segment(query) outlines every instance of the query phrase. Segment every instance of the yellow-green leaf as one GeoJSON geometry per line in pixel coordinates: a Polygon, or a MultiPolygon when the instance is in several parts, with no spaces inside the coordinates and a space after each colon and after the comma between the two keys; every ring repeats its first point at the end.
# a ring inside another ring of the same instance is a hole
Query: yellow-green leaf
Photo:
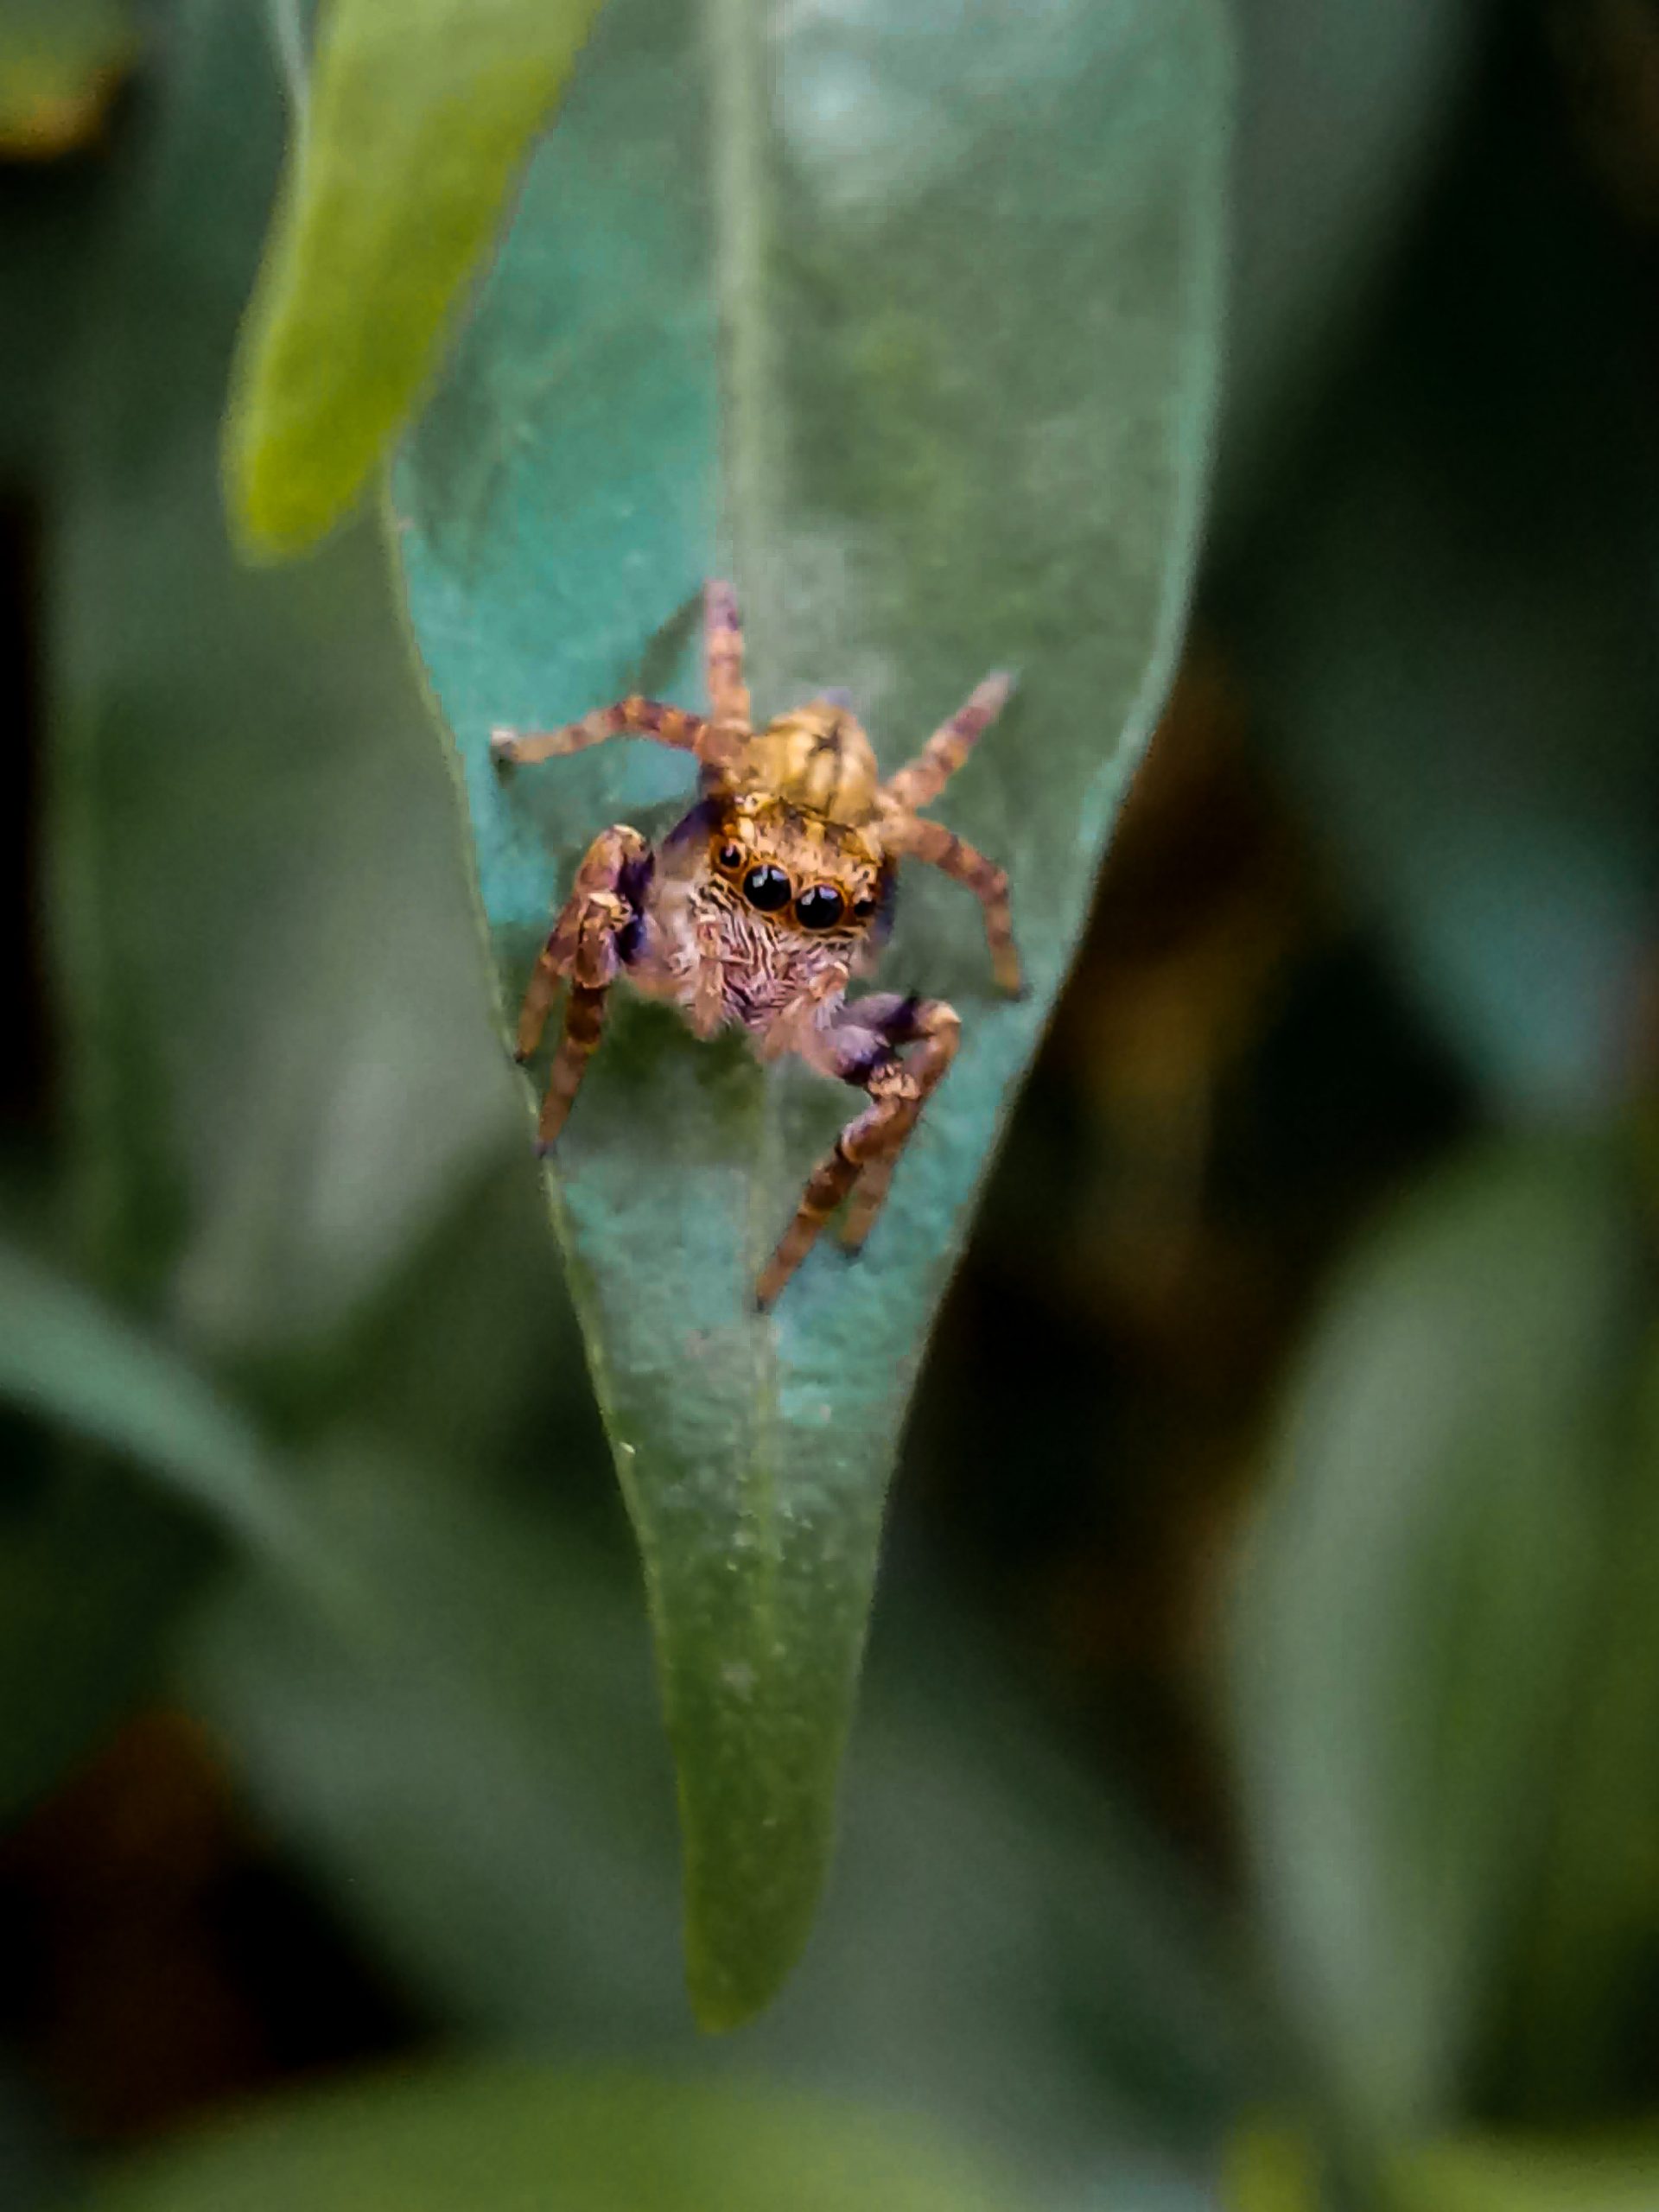
{"type": "Polygon", "coordinates": [[[537,2066],[440,2071],[294,2101],[156,2156],[88,2198],[89,2212],[1007,2212],[1011,2198],[968,2157],[918,2126],[810,2098],[633,2078],[562,2076],[537,2066]]]}
{"type": "Polygon", "coordinates": [[[232,518],[247,551],[267,556],[302,550],[324,535],[350,508],[414,406],[437,356],[457,293],[489,246],[519,162],[560,96],[599,0],[333,0],[321,18],[310,93],[296,118],[289,175],[243,339],[227,437],[227,476],[232,518]]]}

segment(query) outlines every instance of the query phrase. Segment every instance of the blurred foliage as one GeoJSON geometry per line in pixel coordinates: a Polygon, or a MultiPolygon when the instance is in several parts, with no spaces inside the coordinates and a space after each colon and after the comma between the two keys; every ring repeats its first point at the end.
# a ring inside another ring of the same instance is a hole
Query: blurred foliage
{"type": "Polygon", "coordinates": [[[0,161],[54,161],[73,152],[102,132],[115,92],[133,60],[137,42],[132,11],[126,0],[9,0],[0,16],[0,161]]]}
{"type": "Polygon", "coordinates": [[[245,2212],[359,2212],[368,2205],[397,2206],[401,2212],[512,2212],[607,2205],[628,2212],[700,2212],[714,2202],[736,2212],[768,2212],[783,2201],[805,2212],[851,2212],[875,2202],[893,2212],[1013,2212],[1014,2200],[961,2158],[916,2133],[790,2097],[765,2100],[645,2081],[569,2081],[525,2068],[456,2076],[431,2075],[331,2096],[167,2158],[98,2192],[87,2203],[113,2212],[213,2212],[233,2202],[245,2212]]]}
{"type": "Polygon", "coordinates": [[[1659,546],[1659,472],[1651,426],[1649,273],[1592,194],[1563,124],[1561,92],[1518,37],[1502,41],[1414,254],[1368,345],[1338,380],[1321,423],[1225,595],[1272,750],[1431,1014],[1506,1114],[1606,1109],[1629,1082],[1633,1022],[1650,926],[1659,768],[1652,740],[1659,677],[1652,617],[1652,573],[1659,546]],[[1262,560],[1262,535],[1283,556],[1262,560]]]}
{"type": "MultiPolygon", "coordinates": [[[[1344,2110],[1384,2139],[1446,2121],[1468,2094],[1497,1974],[1535,1919],[1550,1808],[1573,1794],[1549,1785],[1557,1759],[1569,1782],[1575,1758],[1563,1734],[1590,1616],[1605,1618],[1605,1574],[1627,1536],[1630,1484],[1615,1470],[1630,1446],[1618,1411],[1650,1325],[1629,1163],[1585,1144],[1526,1147],[1469,1163],[1415,1196],[1339,1283],[1294,1388],[1269,1508],[1256,1532],[1241,1593],[1238,1738],[1264,1892],[1293,2014],[1344,2110]],[[1388,1484],[1377,1484],[1378,1434],[1389,1438],[1388,1484]]],[[[1604,1792],[1595,1823],[1599,1853],[1623,1850],[1604,1792]]],[[[1602,1867],[1579,1866],[1575,1882],[1599,1890],[1602,1867]]]]}
{"type": "MultiPolygon", "coordinates": [[[[1567,2144],[1520,2141],[1497,2143],[1473,2139],[1414,2147],[1390,2161],[1381,2200],[1390,2212],[1646,2212],[1659,2190],[1659,2148],[1649,2139],[1616,2139],[1567,2144]]],[[[1239,2140],[1230,2162],[1228,2201],[1232,2212],[1317,2212],[1321,2201],[1319,2166],[1305,2139],[1288,2130],[1257,2126],[1239,2140]]]]}
{"type": "MultiPolygon", "coordinates": [[[[975,2202],[1100,2212],[1598,2212],[1653,2203],[1659,1950],[1650,950],[1655,212],[1659,211],[1659,10],[1647,1],[1323,11],[1246,0],[1219,508],[1195,643],[939,1324],[891,1507],[866,1695],[822,1925],[783,1999],[757,2025],[710,2046],[678,1997],[673,1781],[606,1444],[494,1032],[453,790],[372,528],[349,531],[303,569],[238,569],[225,537],[219,417],[273,206],[295,10],[151,0],[0,13],[0,63],[44,20],[86,98],[50,148],[0,143],[0,649],[16,712],[0,930],[10,1062],[0,1125],[0,2201],[18,2212],[68,2203],[975,2202]]],[[[1167,480],[1170,448],[1103,346],[1073,442],[1040,464],[1019,443],[1020,397],[1132,324],[1141,368],[1166,342],[1148,259],[1112,243],[1160,173],[1173,77],[1120,147],[1105,130],[1128,81],[1072,74],[1070,10],[960,22],[858,10],[792,16],[846,225],[806,251],[780,197],[762,227],[783,257],[775,387],[798,547],[786,513],[760,550],[756,647],[780,690],[820,679],[898,702],[895,730],[925,722],[1005,646],[999,577],[1017,599],[1060,562],[1052,631],[1020,630],[1033,700],[1071,652],[1138,666],[1153,567],[1119,562],[1167,480]],[[986,320],[938,389],[888,336],[971,297],[986,320]],[[1058,298],[1065,224],[1089,213],[1101,257],[1058,298]],[[1053,107],[999,105],[1040,51],[1053,107]],[[975,149],[977,203],[929,149],[975,149]]],[[[488,719],[575,711],[623,687],[690,679],[674,617],[711,559],[704,502],[716,290],[675,241],[705,237],[703,121],[594,130],[631,83],[629,16],[603,21],[400,492],[423,646],[446,707],[474,740],[488,719]]],[[[1087,742],[1103,761],[1121,705],[1014,722],[963,786],[963,827],[1016,853],[1017,896],[1058,981],[1090,864],[1072,861],[1087,742]]],[[[743,1080],[646,1015],[628,1024],[613,1080],[630,1114],[743,1080]]],[[[575,843],[644,784],[625,758],[613,785],[514,790],[531,823],[524,914],[575,843]]],[[[916,1350],[869,1293],[828,1285],[891,1420],[916,1350]]],[[[925,894],[898,957],[970,1002],[980,989],[961,918],[925,894]]]]}
{"type": "Polygon", "coordinates": [[[169,20],[174,67],[156,81],[94,251],[66,418],[48,590],[57,755],[53,868],[78,1147],[100,1256],[127,1288],[217,1355],[268,1364],[322,1345],[509,1122],[508,1098],[494,1063],[447,781],[429,741],[372,534],[350,537],[302,571],[258,578],[237,568],[221,521],[215,455],[228,359],[272,190],[283,111],[270,48],[243,9],[183,0],[169,20]]]}

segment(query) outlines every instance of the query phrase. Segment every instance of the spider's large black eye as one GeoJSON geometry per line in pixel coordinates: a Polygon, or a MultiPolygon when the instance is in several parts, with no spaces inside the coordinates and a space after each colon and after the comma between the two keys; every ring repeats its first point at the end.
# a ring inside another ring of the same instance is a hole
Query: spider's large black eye
{"type": "Polygon", "coordinates": [[[762,912],[776,912],[789,905],[791,894],[791,880],[782,869],[769,864],[753,868],[743,880],[743,893],[749,903],[762,912]]]}
{"type": "Polygon", "coordinates": [[[844,909],[844,903],[841,893],[830,886],[812,886],[801,893],[795,904],[796,918],[803,927],[812,930],[822,930],[832,927],[841,920],[844,909]]]}

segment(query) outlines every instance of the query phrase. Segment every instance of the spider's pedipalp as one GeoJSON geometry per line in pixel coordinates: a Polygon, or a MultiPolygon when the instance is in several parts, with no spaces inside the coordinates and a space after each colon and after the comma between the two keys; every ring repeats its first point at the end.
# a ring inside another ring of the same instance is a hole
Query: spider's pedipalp
{"type": "Polygon", "coordinates": [[[594,839],[579,868],[572,895],[558,913],[531,977],[519,1016],[515,1057],[522,1064],[535,1053],[562,982],[569,981],[562,1037],[550,1073],[538,1122],[538,1147],[550,1149],[563,1124],[601,1032],[610,984],[634,950],[644,924],[645,904],[654,865],[651,848],[639,830],[620,824],[594,839]]]}
{"type": "Polygon", "coordinates": [[[983,679],[960,709],[932,734],[916,758],[899,771],[882,786],[877,800],[883,811],[909,812],[929,804],[965,761],[980,736],[1002,710],[1014,690],[1014,677],[999,671],[983,679]]]}
{"type": "MultiPolygon", "coordinates": [[[[794,1052],[814,1065],[825,1057],[825,1047],[819,1042],[818,1024],[829,1018],[826,1010],[844,995],[850,971],[844,963],[836,962],[825,967],[775,1015],[756,1040],[759,1057],[766,1063],[794,1052]]],[[[836,1072],[833,1038],[827,1045],[831,1064],[826,1071],[836,1072]]]]}

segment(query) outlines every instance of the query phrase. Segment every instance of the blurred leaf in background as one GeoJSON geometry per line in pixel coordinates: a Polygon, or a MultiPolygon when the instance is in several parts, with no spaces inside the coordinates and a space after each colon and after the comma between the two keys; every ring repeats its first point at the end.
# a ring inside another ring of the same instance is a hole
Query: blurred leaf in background
{"type": "Polygon", "coordinates": [[[0,1514],[0,1709],[6,1716],[0,1758],[0,1818],[9,1822],[22,1816],[164,1677],[180,1607],[213,1559],[213,1548],[203,1528],[183,1508],[134,1485],[127,1471],[48,1436],[9,1411],[0,1416],[0,1462],[6,1471],[0,1514]]]}
{"type": "MultiPolygon", "coordinates": [[[[1389,2212],[1646,2212],[1659,2197],[1659,2145],[1642,2138],[1562,2143],[1520,2138],[1510,2140],[1461,2140],[1433,2144],[1396,2155],[1389,2167],[1384,2198],[1389,2212]]],[[[1288,2129],[1256,2126],[1242,2135],[1230,2161],[1225,2201],[1228,2212],[1319,2212],[1323,2199],[1318,2164],[1305,2139],[1288,2129]]]]}
{"type": "Polygon", "coordinates": [[[786,2097],[636,2079],[564,2080],[543,2069],[504,2068],[447,2075],[438,2073],[328,2094],[162,2158],[86,2198],[86,2212],[219,2212],[232,2202],[243,2212],[354,2212],[372,2200],[413,2212],[596,2212],[772,2211],[785,2202],[802,2212],[857,2212],[877,2203],[887,2212],[1015,2212],[1020,2199],[957,2150],[877,2114],[786,2097]]]}
{"type": "Polygon", "coordinates": [[[1585,1637],[1596,1618],[1598,1551],[1624,1535],[1604,1522],[1610,1457],[1622,1447],[1614,1411],[1646,1326],[1627,1164],[1611,1149],[1586,1144],[1519,1146],[1467,1165],[1417,1194],[1354,1261],[1304,1359],[1243,1586],[1237,1633],[1236,1735],[1265,1924],[1306,2058],[1353,2124],[1382,2140],[1443,2125],[1464,2107],[1494,2043],[1506,1980],[1536,1893],[1585,1637]]]}
{"type": "Polygon", "coordinates": [[[1482,60],[1491,0],[1398,0],[1383,9],[1332,9],[1319,0],[1238,0],[1234,11],[1240,59],[1230,340],[1217,507],[1225,550],[1245,530],[1258,551],[1262,501],[1271,499],[1332,373],[1351,354],[1400,256],[1402,235],[1418,217],[1465,112],[1469,89],[1482,60]]]}
{"type": "Polygon", "coordinates": [[[397,1259],[456,1174],[499,1136],[509,1109],[489,1036],[448,787],[433,749],[372,532],[351,537],[306,569],[279,576],[238,572],[224,536],[215,456],[229,353],[271,193],[283,111],[272,55],[258,22],[225,0],[179,0],[145,131],[134,138],[86,314],[98,340],[82,353],[51,573],[51,673],[60,736],[53,861],[80,1155],[92,1184],[98,1248],[113,1276],[218,1356],[273,1363],[321,1343],[397,1259]]]}
{"type": "Polygon", "coordinates": [[[1393,949],[1416,994],[1501,1111],[1532,1115],[1605,1108],[1628,1079],[1655,903],[1659,682],[1653,610],[1659,490],[1651,431],[1649,275],[1599,204],[1566,129],[1567,103],[1523,10],[1499,27],[1478,96],[1365,347],[1357,349],[1268,507],[1257,512],[1246,560],[1220,575],[1220,603],[1262,710],[1264,740],[1354,899],[1393,949]]]}

